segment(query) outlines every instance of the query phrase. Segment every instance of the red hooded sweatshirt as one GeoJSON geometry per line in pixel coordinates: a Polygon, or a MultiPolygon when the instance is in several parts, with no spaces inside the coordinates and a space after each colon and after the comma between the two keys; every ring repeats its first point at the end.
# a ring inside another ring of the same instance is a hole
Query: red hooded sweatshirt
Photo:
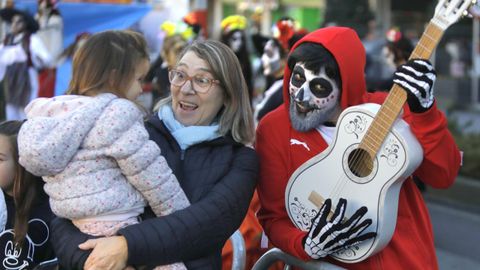
{"type": "MultiPolygon", "coordinates": [[[[258,193],[262,207],[257,215],[267,236],[273,245],[292,255],[307,260],[311,258],[305,253],[302,241],[307,233],[296,228],[289,218],[284,203],[285,190],[290,177],[297,168],[312,157],[326,149],[327,143],[316,129],[306,132],[299,132],[293,129],[289,117],[289,99],[288,90],[291,70],[286,66],[283,87],[285,104],[264,117],[257,128],[256,150],[260,156],[261,164],[260,179],[258,185],[258,193]],[[302,145],[289,143],[292,138],[308,144],[308,149],[302,145]]],[[[380,252],[361,262],[353,264],[345,264],[329,258],[330,262],[349,269],[438,269],[433,240],[433,234],[429,214],[421,194],[410,177],[404,183],[400,191],[397,222],[393,236],[389,244],[380,252]]],[[[422,146],[425,158],[414,174],[427,184],[435,188],[447,188],[453,183],[460,166],[460,153],[451,135],[447,129],[447,122],[443,113],[435,105],[427,111],[420,114],[411,113],[405,104],[403,117],[409,124],[412,131],[422,146]]],[[[365,51],[360,39],[352,29],[341,27],[329,27],[312,32],[296,43],[292,50],[302,43],[309,42],[322,44],[335,58],[339,66],[342,86],[341,105],[343,109],[352,106],[368,102],[381,104],[386,97],[386,93],[367,93],[364,79],[365,51]]]]}

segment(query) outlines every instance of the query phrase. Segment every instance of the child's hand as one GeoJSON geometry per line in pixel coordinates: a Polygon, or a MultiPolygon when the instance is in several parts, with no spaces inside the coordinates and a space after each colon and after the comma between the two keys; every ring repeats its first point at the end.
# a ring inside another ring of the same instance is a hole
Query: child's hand
{"type": "Polygon", "coordinates": [[[128,249],[126,239],[122,236],[114,236],[112,237],[103,238],[95,239],[91,239],[79,245],[79,248],[85,250],[93,249],[92,253],[89,256],[84,266],[84,270],[123,270],[127,267],[126,263],[128,258],[128,249]]]}

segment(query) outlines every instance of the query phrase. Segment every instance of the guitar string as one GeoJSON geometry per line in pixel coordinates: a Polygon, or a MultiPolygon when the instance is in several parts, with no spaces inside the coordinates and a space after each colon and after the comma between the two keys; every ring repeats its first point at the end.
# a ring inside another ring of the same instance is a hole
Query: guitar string
{"type": "MultiPolygon", "coordinates": [[[[434,25],[431,20],[422,35],[420,41],[415,48],[410,58],[420,58],[418,57],[430,58],[432,53],[440,39],[443,33],[443,30],[434,25]]],[[[397,117],[396,112],[392,110],[387,106],[383,106],[381,111],[382,113],[386,110],[393,114],[394,117],[391,117],[390,121],[392,124],[388,123],[383,123],[385,126],[382,125],[382,121],[385,122],[381,117],[375,117],[368,130],[366,136],[369,135],[375,134],[374,132],[370,132],[370,127],[375,128],[383,128],[383,134],[379,139],[387,137],[390,129],[393,125],[393,123],[397,117]]],[[[353,159],[353,170],[360,174],[366,170],[371,173],[372,167],[372,162],[364,162],[365,156],[365,152],[361,151],[355,151],[353,159]]],[[[469,5],[470,4],[465,2],[460,5],[460,0],[455,4],[461,7],[456,7],[455,12],[459,13],[459,9],[466,10],[469,5]]],[[[394,103],[405,103],[405,98],[401,97],[393,96],[394,103]]],[[[374,152],[370,149],[375,155],[370,160],[373,162],[378,150],[374,152]]],[[[365,142],[365,138],[362,138],[361,143],[365,142]]],[[[376,146],[375,145],[373,150],[375,150],[376,146]]]]}
{"type": "MultiPolygon", "coordinates": [[[[428,33],[432,29],[429,24],[424,32],[420,41],[425,41],[424,43],[420,42],[418,43],[421,45],[416,47],[411,57],[415,57],[415,55],[423,55],[426,50],[430,55],[432,50],[429,48],[435,46],[436,42],[428,33]],[[426,43],[426,46],[422,45],[426,43]]],[[[371,172],[372,168],[373,170],[371,162],[361,162],[365,160],[364,159],[370,157],[365,155],[365,153],[361,151],[355,151],[352,158],[353,167],[353,171],[360,172],[364,170],[371,172]]],[[[339,194],[342,192],[349,180],[346,175],[341,175],[343,179],[339,179],[334,187],[330,196],[328,196],[334,200],[339,200],[339,194]]],[[[399,99],[404,101],[404,98],[399,98],[394,96],[393,98],[399,99]]],[[[372,163],[376,155],[370,158],[372,163]]],[[[381,125],[379,126],[382,127],[386,130],[390,129],[381,125]]],[[[385,109],[390,110],[390,107],[382,107],[385,109]]],[[[375,133],[367,131],[367,134],[373,134],[375,133]]],[[[362,142],[366,141],[362,137],[362,142]]],[[[375,153],[375,150],[370,152],[375,153]]],[[[436,34],[434,31],[434,37],[436,34]]],[[[370,126],[372,126],[373,122],[372,123],[370,126]]]]}
{"type": "MultiPolygon", "coordinates": [[[[360,151],[358,151],[354,153],[354,162],[356,165],[354,166],[358,166],[359,161],[360,157],[360,154],[356,154],[360,151]]],[[[429,24],[422,35],[422,39],[423,37],[429,29],[430,24],[429,24]]],[[[365,135],[366,137],[368,133],[369,128],[370,130],[370,125],[365,135]]],[[[440,37],[443,32],[444,31],[440,29],[440,37]]],[[[416,47],[414,51],[412,54],[411,59],[414,55],[413,54],[417,49],[416,47]]],[[[462,5],[462,6],[466,11],[466,5],[462,5]]],[[[402,98],[400,98],[400,102],[403,99],[403,102],[405,102],[404,98],[402,98]]],[[[419,55],[421,55],[425,52],[419,52],[419,55]]],[[[427,46],[428,53],[431,53],[431,51],[430,49],[429,51],[427,46]]],[[[435,43],[433,48],[437,45],[435,43]]],[[[448,3],[444,4],[446,5],[450,4],[448,3]]],[[[375,117],[373,121],[375,121],[376,117],[375,117]]],[[[362,143],[363,141],[363,137],[361,141],[362,143]]],[[[372,121],[371,126],[373,123],[372,121]]],[[[420,51],[420,46],[419,49],[420,51]]],[[[374,158],[373,156],[372,158],[374,158]]],[[[347,180],[348,182],[348,179],[347,180]]]]}
{"type": "MultiPolygon", "coordinates": [[[[355,151],[352,156],[350,162],[347,158],[347,162],[352,169],[352,171],[356,172],[360,174],[366,170],[371,172],[373,168],[371,163],[364,161],[370,156],[366,155],[369,151],[364,152],[362,151],[355,151]]],[[[377,147],[368,142],[371,141],[378,141],[380,136],[377,136],[376,132],[367,131],[367,132],[361,141],[366,148],[372,152],[376,152],[373,150],[377,147]]],[[[341,179],[337,182],[337,184],[333,190],[331,197],[337,199],[344,189],[349,180],[349,178],[345,175],[341,175],[341,179]]],[[[369,130],[374,129],[381,129],[384,133],[389,131],[385,126],[384,127],[385,123],[380,122],[380,125],[375,125],[373,120],[369,127],[369,130]]],[[[390,109],[387,107],[383,107],[385,108],[390,109]]],[[[392,98],[396,98],[395,96],[392,98]]],[[[387,112],[387,116],[389,115],[387,112]]]]}
{"type": "MultiPolygon", "coordinates": [[[[366,149],[375,154],[374,156],[370,156],[368,151],[365,150],[361,151],[354,151],[352,159],[352,171],[361,174],[366,171],[370,173],[366,177],[370,175],[373,169],[373,163],[377,154],[375,150],[375,144],[373,149],[366,149]],[[368,157],[370,160],[365,161],[368,157]]],[[[429,48],[435,47],[437,42],[435,39],[437,33],[433,33],[433,37],[428,33],[432,28],[430,23],[426,28],[419,42],[410,56],[412,58],[424,55],[424,53],[431,54],[432,50],[429,48]]],[[[392,125],[388,123],[383,123],[387,126],[382,125],[381,121],[384,119],[377,117],[378,113],[382,113],[386,110],[392,112],[392,110],[388,107],[382,107],[381,109],[374,118],[366,132],[365,136],[361,138],[361,143],[365,144],[365,137],[370,137],[376,133],[370,129],[383,128],[386,136],[380,136],[385,139],[392,125]],[[376,123],[380,122],[380,124],[376,123]]],[[[343,192],[346,185],[350,180],[348,176],[344,174],[341,174],[341,179],[339,179],[334,187],[330,196],[328,197],[332,198],[332,201],[336,201],[340,198],[340,194],[343,192]]],[[[405,98],[399,97],[392,95],[393,103],[401,102],[401,101],[405,102],[405,98]]],[[[348,157],[347,160],[348,166],[350,169],[350,162],[348,157]]],[[[387,111],[386,116],[390,115],[387,111]]],[[[396,120],[389,119],[393,122],[396,120]]],[[[442,34],[440,30],[440,36],[442,34]]]]}
{"type": "MultiPolygon", "coordinates": [[[[429,26],[433,25],[429,24],[426,29],[422,35],[421,41],[425,42],[419,42],[415,49],[418,54],[422,55],[426,54],[431,55],[432,49],[436,44],[441,34],[441,30],[439,33],[435,33],[435,28],[429,26]],[[434,36],[430,35],[431,30],[434,36]]],[[[386,121],[380,117],[375,117],[375,118],[370,126],[377,129],[383,129],[378,133],[382,134],[379,139],[384,138],[383,134],[387,134],[391,127],[390,122],[393,123],[397,117],[396,112],[392,110],[388,106],[384,106],[379,113],[386,113],[387,117],[390,116],[390,121],[386,121]]],[[[368,173],[371,169],[370,162],[361,162],[364,157],[363,152],[357,151],[358,154],[354,156],[354,168],[357,172],[361,172],[366,169],[368,173]]],[[[393,102],[397,104],[406,102],[404,98],[393,95],[393,102]]],[[[375,132],[369,132],[367,131],[369,135],[376,136],[375,132]]],[[[362,142],[365,142],[365,139],[362,139],[362,142]]],[[[377,151],[370,151],[375,153],[377,151]]]]}

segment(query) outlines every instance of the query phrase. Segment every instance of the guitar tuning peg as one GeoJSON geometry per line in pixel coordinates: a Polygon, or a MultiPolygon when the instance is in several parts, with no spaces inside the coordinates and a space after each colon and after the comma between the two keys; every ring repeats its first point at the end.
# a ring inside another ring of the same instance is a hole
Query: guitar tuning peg
{"type": "Polygon", "coordinates": [[[469,12],[465,10],[464,12],[463,10],[462,17],[469,17],[469,18],[473,17],[469,12]]]}

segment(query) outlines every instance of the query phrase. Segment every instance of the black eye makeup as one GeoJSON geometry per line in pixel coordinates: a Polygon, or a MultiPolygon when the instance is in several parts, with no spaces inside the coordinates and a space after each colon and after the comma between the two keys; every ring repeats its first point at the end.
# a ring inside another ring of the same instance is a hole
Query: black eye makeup
{"type": "Polygon", "coordinates": [[[325,66],[325,72],[327,76],[328,77],[332,79],[334,79],[337,73],[335,69],[331,67],[327,66],[326,68],[325,66]]]}
{"type": "Polygon", "coordinates": [[[301,87],[305,81],[305,73],[303,68],[299,66],[295,66],[292,73],[291,80],[291,84],[295,86],[296,87],[301,87]]]}
{"type": "Polygon", "coordinates": [[[317,97],[318,98],[324,98],[328,97],[333,90],[333,87],[331,83],[325,79],[321,78],[315,78],[309,82],[309,86],[311,93],[317,97]]]}

